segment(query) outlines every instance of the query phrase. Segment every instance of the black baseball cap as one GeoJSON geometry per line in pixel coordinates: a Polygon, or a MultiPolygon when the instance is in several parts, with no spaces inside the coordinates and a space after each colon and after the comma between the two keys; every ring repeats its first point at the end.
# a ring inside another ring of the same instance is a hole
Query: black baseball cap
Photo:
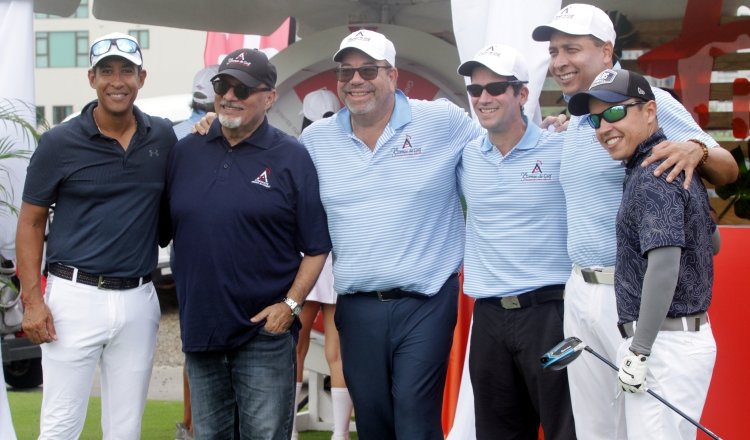
{"type": "Polygon", "coordinates": [[[580,92],[573,95],[568,104],[568,108],[571,114],[578,116],[589,114],[589,101],[591,97],[607,103],[615,103],[624,101],[630,98],[636,98],[645,101],[655,100],[654,94],[650,85],[646,79],[638,73],[627,70],[611,69],[607,69],[600,73],[594,80],[588,91],[584,92],[580,92]]]}
{"type": "Polygon", "coordinates": [[[275,66],[271,64],[266,54],[256,49],[243,48],[234,51],[227,55],[221,63],[218,69],[218,73],[210,80],[212,81],[224,74],[235,78],[248,87],[256,87],[263,83],[274,88],[277,78],[277,74],[275,66]]]}

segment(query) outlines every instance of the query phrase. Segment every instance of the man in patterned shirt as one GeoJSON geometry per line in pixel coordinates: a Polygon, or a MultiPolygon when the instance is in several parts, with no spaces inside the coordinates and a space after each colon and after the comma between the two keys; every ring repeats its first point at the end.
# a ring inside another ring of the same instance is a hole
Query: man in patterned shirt
{"type": "Polygon", "coordinates": [[[617,247],[615,282],[619,330],[625,340],[618,349],[620,389],[633,394],[625,396],[625,412],[628,437],[640,439],[655,438],[688,439],[696,437],[696,428],[658,401],[644,394],[646,386],[664,396],[694,419],[699,420],[708,390],[716,355],[716,346],[706,314],[711,298],[713,277],[712,236],[716,226],[710,216],[706,191],[700,179],[687,180],[681,173],[671,182],[653,175],[661,160],[642,168],[642,163],[654,146],[667,139],[658,124],[654,93],[646,80],[635,72],[607,69],[597,76],[588,91],[575,94],[568,103],[571,114],[580,116],[588,114],[587,121],[596,131],[597,139],[613,159],[623,162],[626,174],[623,194],[616,225],[617,247]]]}

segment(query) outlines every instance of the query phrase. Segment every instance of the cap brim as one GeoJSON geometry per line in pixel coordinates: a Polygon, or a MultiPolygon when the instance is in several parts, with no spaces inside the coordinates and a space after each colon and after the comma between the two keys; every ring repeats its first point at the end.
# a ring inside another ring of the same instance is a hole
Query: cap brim
{"type": "Polygon", "coordinates": [[[98,57],[94,57],[95,61],[93,62],[91,67],[94,67],[103,60],[112,57],[119,57],[124,59],[138,66],[142,66],[142,58],[136,54],[130,54],[112,50],[98,57]]]}
{"type": "Polygon", "coordinates": [[[533,40],[542,42],[546,41],[550,41],[553,32],[559,31],[559,29],[546,25],[542,25],[544,26],[539,26],[532,31],[532,36],[533,40]]]}
{"type": "Polygon", "coordinates": [[[568,109],[572,115],[579,116],[590,114],[589,105],[590,98],[594,98],[607,103],[615,103],[625,101],[631,97],[607,90],[591,90],[593,91],[581,92],[572,96],[568,104],[568,109]]]}
{"type": "Polygon", "coordinates": [[[459,66],[458,70],[458,74],[464,76],[471,76],[472,72],[476,67],[481,66],[486,67],[485,65],[479,62],[471,60],[463,63],[459,66]]]}
{"type": "Polygon", "coordinates": [[[211,79],[211,81],[224,75],[230,76],[238,80],[246,86],[251,87],[257,87],[262,83],[247,73],[243,71],[235,69],[226,69],[221,71],[211,79]]]}

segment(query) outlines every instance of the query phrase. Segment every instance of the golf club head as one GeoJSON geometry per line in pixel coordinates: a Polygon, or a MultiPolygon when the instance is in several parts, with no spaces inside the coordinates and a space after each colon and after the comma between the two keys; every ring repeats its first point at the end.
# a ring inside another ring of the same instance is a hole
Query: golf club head
{"type": "Polygon", "coordinates": [[[540,359],[543,369],[559,370],[564,368],[578,357],[586,346],[581,340],[576,337],[569,337],[562,341],[543,355],[540,359]]]}

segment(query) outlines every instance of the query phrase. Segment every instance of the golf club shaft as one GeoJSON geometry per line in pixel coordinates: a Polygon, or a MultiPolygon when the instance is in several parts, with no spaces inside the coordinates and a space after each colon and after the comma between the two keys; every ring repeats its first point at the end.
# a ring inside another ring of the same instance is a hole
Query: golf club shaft
{"type": "MultiPolygon", "coordinates": [[[[718,436],[702,425],[674,406],[659,395],[647,388],[646,392],[677,413],[699,429],[715,440],[721,440],[718,436]]],[[[610,361],[596,352],[588,346],[585,346],[584,349],[596,357],[616,371],[620,371],[618,367],[610,361]]]]}

